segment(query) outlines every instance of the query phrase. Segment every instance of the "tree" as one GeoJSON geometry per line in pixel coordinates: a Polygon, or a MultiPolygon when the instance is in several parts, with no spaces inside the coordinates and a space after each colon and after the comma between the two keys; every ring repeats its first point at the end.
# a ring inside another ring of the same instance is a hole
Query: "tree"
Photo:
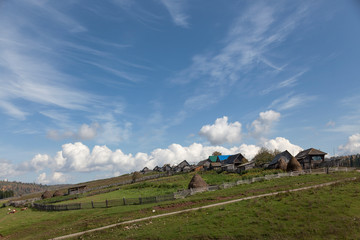
{"type": "Polygon", "coordinates": [[[137,179],[138,180],[140,177],[141,179],[141,175],[140,172],[135,171],[132,175],[132,183],[135,183],[137,179]]]}
{"type": "Polygon", "coordinates": [[[258,167],[263,167],[265,163],[266,164],[269,163],[274,159],[276,151],[277,152],[278,152],[277,150],[273,151],[270,150],[263,147],[259,150],[259,151],[252,160],[255,161],[255,166],[258,167]]]}
{"type": "Polygon", "coordinates": [[[214,151],[212,154],[212,156],[218,156],[222,155],[222,153],[217,151],[214,151]]]}

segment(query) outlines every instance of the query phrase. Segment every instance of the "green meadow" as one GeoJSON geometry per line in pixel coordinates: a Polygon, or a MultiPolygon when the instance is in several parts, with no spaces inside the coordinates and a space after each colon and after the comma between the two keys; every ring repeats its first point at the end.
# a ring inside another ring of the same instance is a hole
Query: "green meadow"
{"type": "MultiPolygon", "coordinates": [[[[315,189],[294,193],[289,193],[257,200],[250,200],[229,205],[179,215],[106,230],[101,232],[83,236],[79,239],[172,239],[176,238],[189,239],[283,239],[295,238],[301,231],[305,239],[322,239],[323,237],[336,239],[336,236],[349,236],[348,240],[357,233],[358,221],[348,219],[357,219],[360,215],[359,211],[360,201],[358,194],[360,189],[358,180],[320,189],[315,189]],[[328,233],[332,229],[332,234],[328,233]]],[[[230,188],[214,191],[201,193],[182,199],[158,203],[139,205],[134,205],[55,212],[46,212],[29,209],[12,214],[7,214],[8,208],[0,208],[0,234],[7,239],[47,239],[111,224],[153,215],[215,203],[243,197],[313,185],[326,182],[360,176],[358,172],[304,175],[293,177],[287,177],[241,185],[230,188]]],[[[163,194],[186,187],[193,174],[184,174],[128,185],[116,191],[78,199],[72,201],[100,201],[107,199],[121,197],[141,196],[163,194]]],[[[242,176],[210,173],[202,175],[205,180],[219,183],[233,180],[242,176]]]]}

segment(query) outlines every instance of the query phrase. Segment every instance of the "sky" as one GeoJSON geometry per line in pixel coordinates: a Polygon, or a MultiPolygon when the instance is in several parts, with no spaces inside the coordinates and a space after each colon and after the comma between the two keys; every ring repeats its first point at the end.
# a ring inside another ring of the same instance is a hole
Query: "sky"
{"type": "Polygon", "coordinates": [[[39,0],[19,1],[0,1],[0,180],[31,182],[46,184],[74,183],[115,176],[168,163],[174,165],[184,160],[193,163],[206,159],[214,150],[226,154],[242,153],[250,161],[261,147],[288,151],[295,155],[300,151],[312,147],[327,152],[329,156],[360,153],[360,2],[353,0],[292,1],[198,0],[107,0],[103,1],[73,0],[63,1],[39,0]]]}

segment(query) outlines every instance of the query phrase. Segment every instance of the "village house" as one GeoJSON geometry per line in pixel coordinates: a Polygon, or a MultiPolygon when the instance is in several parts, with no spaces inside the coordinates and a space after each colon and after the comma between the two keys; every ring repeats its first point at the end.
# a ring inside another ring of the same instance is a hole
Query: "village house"
{"type": "Polygon", "coordinates": [[[250,161],[252,162],[248,162],[240,165],[236,168],[236,172],[239,173],[240,173],[253,168],[255,167],[255,161],[250,161]]]}
{"type": "Polygon", "coordinates": [[[185,168],[185,171],[189,171],[191,170],[190,165],[186,160],[184,160],[172,169],[174,170],[172,171],[177,172],[184,172],[184,170],[185,168]]]}
{"type": "Polygon", "coordinates": [[[152,170],[158,172],[162,172],[163,170],[161,167],[157,166],[152,170]]]}
{"type": "Polygon", "coordinates": [[[197,168],[196,169],[200,170],[200,168],[201,168],[206,171],[207,170],[210,168],[210,163],[212,162],[208,159],[206,159],[201,161],[197,164],[197,168]]]}
{"type": "Polygon", "coordinates": [[[140,173],[145,174],[153,171],[151,170],[147,167],[144,167],[140,172],[140,173]]]}
{"type": "Polygon", "coordinates": [[[269,163],[268,168],[271,169],[277,169],[279,164],[280,159],[282,159],[286,164],[291,160],[293,156],[286,150],[276,155],[273,160],[269,163]]]}
{"type": "Polygon", "coordinates": [[[301,165],[303,169],[315,168],[319,166],[323,161],[324,163],[326,153],[319,150],[313,148],[309,148],[309,149],[299,152],[295,157],[301,165]]]}
{"type": "Polygon", "coordinates": [[[249,161],[240,153],[237,154],[233,155],[229,155],[221,161],[222,165],[228,165],[230,164],[234,166],[234,168],[236,168],[240,165],[245,163],[249,161]]]}
{"type": "Polygon", "coordinates": [[[79,185],[81,186],[76,186],[69,188],[68,189],[68,195],[70,195],[84,193],[86,188],[86,185],[79,185]]]}

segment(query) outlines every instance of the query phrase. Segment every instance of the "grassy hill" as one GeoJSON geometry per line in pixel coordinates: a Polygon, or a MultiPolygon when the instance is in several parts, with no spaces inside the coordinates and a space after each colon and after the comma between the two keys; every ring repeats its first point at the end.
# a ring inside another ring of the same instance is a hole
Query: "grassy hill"
{"type": "MultiPolygon", "coordinates": [[[[80,239],[171,239],[180,237],[184,239],[290,239],[298,239],[298,235],[304,239],[316,239],[331,238],[349,239],[353,236],[359,236],[360,212],[360,181],[353,181],[319,189],[309,190],[302,192],[284,194],[279,196],[246,201],[221,207],[193,212],[112,229],[106,231],[83,236],[80,239]]],[[[304,175],[296,177],[288,177],[250,184],[239,185],[232,188],[197,194],[187,198],[173,201],[140,205],[133,205],[105,208],[99,208],[57,212],[44,212],[30,209],[12,214],[7,214],[7,208],[0,208],[0,233],[8,239],[46,239],[54,237],[138,218],[225,201],[231,199],[306,186],[355,176],[360,177],[360,173],[354,172],[343,173],[304,175]]],[[[108,199],[112,193],[121,196],[125,193],[132,194],[149,194],[164,191],[185,188],[192,174],[184,174],[125,186],[116,191],[95,196],[100,199],[108,199]]],[[[229,181],[241,177],[237,175],[206,173],[202,177],[208,181],[218,182],[229,181]]],[[[87,201],[91,199],[76,199],[87,201]]]]}

